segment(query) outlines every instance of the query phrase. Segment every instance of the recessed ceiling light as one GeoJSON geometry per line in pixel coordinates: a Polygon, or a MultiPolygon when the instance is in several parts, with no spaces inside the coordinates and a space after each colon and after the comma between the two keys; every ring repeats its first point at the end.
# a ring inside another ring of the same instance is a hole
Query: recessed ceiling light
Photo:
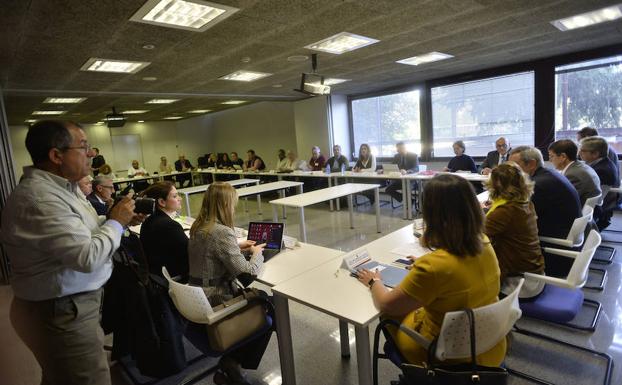
{"type": "Polygon", "coordinates": [[[340,54],[354,50],[379,42],[379,40],[346,32],[342,32],[304,47],[313,50],[335,54],[340,54]]]}
{"type": "Polygon", "coordinates": [[[27,123],[34,123],[37,121],[34,119],[28,119],[24,121],[27,123]]]}
{"type": "Polygon", "coordinates": [[[241,57],[241,62],[246,63],[247,63],[251,62],[251,58],[249,57],[243,57],[242,59],[241,57]]]}
{"type": "Polygon", "coordinates": [[[555,27],[562,31],[572,30],[589,26],[622,18],[622,4],[616,5],[577,15],[566,18],[555,20],[550,23],[555,26],[555,27]]]}
{"type": "Polygon", "coordinates": [[[156,81],[157,79],[157,77],[143,77],[142,80],[145,81],[156,81]]]}
{"type": "Polygon", "coordinates": [[[250,82],[273,75],[269,73],[256,72],[252,71],[240,70],[233,73],[223,76],[218,79],[222,80],[226,80],[237,81],[250,82]]]}
{"type": "Polygon", "coordinates": [[[239,9],[232,7],[201,0],[193,0],[189,1],[179,0],[149,0],[129,19],[132,21],[199,32],[202,32],[235,13],[239,9]]]}
{"type": "Polygon", "coordinates": [[[146,50],[151,50],[155,49],[155,45],[151,44],[146,44],[141,47],[146,50]]]}
{"type": "Polygon", "coordinates": [[[242,104],[246,102],[247,101],[237,100],[230,100],[228,101],[222,102],[221,104],[229,105],[233,105],[242,104]]]}
{"type": "Polygon", "coordinates": [[[172,116],[168,117],[164,117],[163,119],[168,120],[174,120],[181,119],[184,117],[178,116],[172,116]]]}
{"type": "Polygon", "coordinates": [[[37,111],[33,111],[31,115],[60,115],[65,113],[68,111],[59,111],[43,110],[39,110],[37,111]]]}
{"type": "Polygon", "coordinates": [[[454,56],[438,52],[431,52],[425,54],[404,59],[396,61],[398,63],[410,65],[417,65],[453,58],[454,56]]]}
{"type": "Polygon", "coordinates": [[[284,86],[281,84],[275,84],[271,86],[274,88],[280,88],[284,86]]]}
{"type": "Polygon", "coordinates": [[[295,55],[287,57],[287,61],[290,62],[301,62],[305,61],[309,59],[309,56],[303,55],[295,55]]]}
{"type": "Polygon", "coordinates": [[[147,100],[146,104],[168,104],[173,103],[180,100],[181,99],[153,99],[148,101],[147,100]]]}
{"type": "Polygon", "coordinates": [[[128,110],[121,112],[124,114],[142,114],[150,111],[148,110],[128,110]]]}
{"type": "Polygon", "coordinates": [[[201,109],[197,110],[194,110],[188,111],[188,113],[199,114],[210,112],[212,110],[206,109],[201,109]]]}
{"type": "Polygon", "coordinates": [[[89,58],[86,62],[80,69],[82,71],[102,72],[119,73],[136,73],[150,64],[150,62],[144,62],[128,61],[94,58],[89,58]]]}
{"type": "Polygon", "coordinates": [[[102,125],[105,123],[103,121],[99,121],[94,124],[96,125],[102,125]]]}
{"type": "Polygon", "coordinates": [[[143,123],[146,121],[142,120],[138,120],[138,123],[143,123]]]}
{"type": "Polygon", "coordinates": [[[43,102],[43,103],[58,104],[75,104],[80,103],[85,100],[87,99],[85,98],[61,98],[47,97],[43,102]]]}

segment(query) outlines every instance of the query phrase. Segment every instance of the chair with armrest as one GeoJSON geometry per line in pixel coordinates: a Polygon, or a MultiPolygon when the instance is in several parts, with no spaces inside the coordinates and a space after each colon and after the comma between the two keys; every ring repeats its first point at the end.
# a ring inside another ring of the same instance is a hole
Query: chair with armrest
{"type": "MultiPolygon", "coordinates": [[[[597,250],[595,255],[592,261],[599,264],[611,264],[615,255],[616,251],[615,247],[607,246],[600,246],[597,250]]],[[[609,186],[603,185],[601,187],[601,198],[597,206],[602,206],[606,197],[610,193],[622,193],[622,188],[617,188],[609,186]]],[[[618,230],[608,229],[603,229],[602,232],[618,233],[622,233],[622,231],[618,230]]],[[[622,242],[614,240],[608,240],[605,242],[616,243],[622,243],[622,242]]],[[[599,269],[595,269],[601,272],[605,270],[599,269]]]]}
{"type": "MultiPolygon", "coordinates": [[[[515,323],[521,316],[521,309],[519,308],[518,295],[525,279],[521,279],[518,285],[512,293],[496,303],[473,309],[475,322],[476,350],[477,356],[489,350],[499,343],[511,330],[515,323]]],[[[466,312],[459,311],[445,313],[437,341],[435,358],[440,361],[457,359],[470,360],[471,356],[471,346],[469,338],[460,338],[469,335],[469,324],[466,312]]],[[[387,329],[389,325],[395,326],[427,350],[433,342],[413,330],[390,319],[385,319],[380,322],[375,331],[373,350],[373,384],[378,385],[378,358],[387,359],[399,366],[407,362],[400,353],[387,329]],[[381,330],[385,336],[384,353],[378,351],[381,330]]]]}
{"type": "MultiPolygon", "coordinates": [[[[191,321],[187,327],[185,335],[192,344],[204,354],[211,357],[220,357],[240,347],[247,344],[273,330],[273,321],[271,316],[267,313],[265,327],[246,338],[238,342],[225,351],[218,351],[210,348],[205,325],[212,325],[244,308],[249,302],[245,299],[215,311],[210,304],[209,301],[201,287],[178,283],[171,278],[165,267],[163,267],[162,272],[169,284],[169,294],[175,306],[183,317],[191,321]]],[[[205,371],[204,377],[218,368],[217,365],[205,371]]]]}
{"type": "Polygon", "coordinates": [[[582,216],[575,219],[566,239],[541,236],[539,238],[541,242],[570,248],[579,247],[583,244],[585,230],[588,224],[592,220],[593,214],[593,208],[589,206],[585,206],[582,210],[582,216]]]}
{"type": "Polygon", "coordinates": [[[603,202],[603,195],[602,193],[598,195],[587,199],[586,200],[584,204],[584,209],[587,205],[587,207],[592,207],[590,208],[595,209],[596,206],[601,206],[603,202]]]}

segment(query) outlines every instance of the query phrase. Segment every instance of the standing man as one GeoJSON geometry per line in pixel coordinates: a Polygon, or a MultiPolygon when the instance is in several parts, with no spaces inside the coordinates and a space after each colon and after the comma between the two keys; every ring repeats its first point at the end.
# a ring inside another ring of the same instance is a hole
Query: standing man
{"type": "Polygon", "coordinates": [[[106,163],[104,158],[100,153],[98,148],[94,147],[91,149],[96,153],[95,157],[93,157],[91,165],[91,169],[93,173],[94,176],[97,176],[99,172],[99,168],[105,164],[106,163]]]}
{"type": "Polygon", "coordinates": [[[24,167],[24,176],[9,198],[2,214],[2,241],[11,263],[13,272],[12,285],[14,296],[10,313],[11,322],[17,333],[33,353],[42,369],[42,383],[58,385],[107,385],[111,383],[107,358],[103,348],[103,333],[99,325],[99,313],[103,286],[111,275],[113,254],[119,246],[124,227],[129,225],[134,215],[134,203],[131,197],[125,197],[110,211],[108,219],[97,216],[90,204],[79,195],[77,182],[91,172],[91,161],[95,154],[88,143],[86,135],[79,125],[73,122],[44,120],[31,125],[26,137],[26,146],[35,166],[24,167]]]}
{"type": "Polygon", "coordinates": [[[333,145],[333,156],[329,158],[326,164],[330,167],[330,172],[337,172],[344,171],[348,169],[349,165],[348,159],[341,153],[341,145],[333,145]]]}
{"type": "MultiPolygon", "coordinates": [[[[419,171],[418,154],[408,152],[404,142],[398,142],[396,145],[397,154],[395,155],[392,163],[397,165],[402,175],[413,173],[419,171]]],[[[399,180],[393,180],[386,189],[386,192],[392,197],[400,203],[404,192],[396,192],[402,189],[402,182],[399,180]]],[[[413,185],[413,190],[416,182],[408,182],[413,185]]]]}
{"type": "Polygon", "coordinates": [[[509,141],[504,138],[505,137],[501,137],[496,140],[495,145],[496,149],[488,153],[484,161],[481,166],[481,173],[484,175],[489,175],[493,168],[494,168],[501,164],[506,162],[510,153],[511,149],[509,141]]]}
{"type": "MultiPolygon", "coordinates": [[[[183,155],[179,155],[179,159],[175,163],[175,170],[179,172],[186,172],[191,171],[193,167],[189,161],[185,157],[185,155],[181,154],[183,155]]],[[[181,188],[185,187],[184,185],[187,180],[189,186],[191,179],[191,175],[183,174],[185,175],[176,175],[176,179],[179,183],[181,188]]]]}
{"type": "Polygon", "coordinates": [[[114,186],[111,178],[104,175],[98,175],[92,182],[92,193],[87,196],[87,199],[95,209],[98,215],[106,215],[113,202],[112,195],[114,191],[114,186]]]}

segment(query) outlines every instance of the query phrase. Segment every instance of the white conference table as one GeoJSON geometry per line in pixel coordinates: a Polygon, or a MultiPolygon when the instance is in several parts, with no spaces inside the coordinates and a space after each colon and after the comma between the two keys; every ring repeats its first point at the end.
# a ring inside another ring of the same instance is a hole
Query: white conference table
{"type": "Polygon", "coordinates": [[[339,198],[344,196],[348,197],[350,228],[354,228],[353,219],[353,214],[352,195],[374,189],[377,232],[381,233],[380,222],[379,193],[380,184],[367,184],[347,183],[344,184],[297,195],[270,201],[273,206],[273,216],[275,223],[278,219],[278,211],[277,206],[284,206],[298,208],[300,217],[300,238],[303,242],[307,242],[304,214],[304,208],[307,206],[339,198]]]}
{"type": "Polygon", "coordinates": [[[164,177],[181,175],[186,174],[190,174],[192,171],[187,171],[185,172],[175,172],[169,173],[155,174],[144,176],[131,177],[117,178],[113,179],[113,184],[118,184],[131,182],[135,181],[146,180],[153,180],[157,179],[162,181],[164,177]]]}
{"type": "MultiPolygon", "coordinates": [[[[287,181],[279,181],[260,184],[253,186],[237,189],[238,197],[243,197],[253,195],[257,195],[258,210],[258,214],[262,216],[261,203],[261,193],[275,191],[279,191],[279,195],[283,198],[285,197],[285,189],[296,187],[298,195],[303,193],[303,182],[287,181]]],[[[286,219],[286,209],[283,205],[283,218],[286,219]]]]}
{"type": "MultiPolygon", "coordinates": [[[[192,194],[204,192],[209,188],[209,183],[204,185],[196,186],[179,189],[178,188],[177,192],[183,194],[184,198],[187,216],[191,216],[190,207],[189,196],[192,194]]],[[[251,184],[259,184],[259,179],[239,179],[237,180],[228,181],[224,182],[236,187],[235,186],[251,184]]]]}
{"type": "MultiPolygon", "coordinates": [[[[294,350],[292,340],[288,300],[294,301],[339,319],[341,340],[342,356],[349,353],[347,323],[354,324],[355,331],[359,385],[368,385],[372,383],[372,368],[369,332],[369,325],[381,314],[375,307],[368,287],[359,283],[357,279],[351,277],[349,271],[340,268],[343,257],[339,256],[299,275],[275,285],[272,289],[274,296],[279,352],[281,359],[281,371],[284,385],[295,385],[296,381],[295,375],[294,350]]],[[[409,224],[356,250],[367,249],[371,257],[378,262],[389,264],[402,256],[391,252],[396,246],[412,244],[413,255],[420,256],[430,252],[419,245],[418,240],[413,234],[413,225],[409,224]]]]}

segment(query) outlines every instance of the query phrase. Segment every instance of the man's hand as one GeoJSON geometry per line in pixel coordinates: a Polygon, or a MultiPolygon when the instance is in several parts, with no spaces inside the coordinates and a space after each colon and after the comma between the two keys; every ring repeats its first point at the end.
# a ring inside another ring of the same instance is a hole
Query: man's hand
{"type": "Polygon", "coordinates": [[[144,221],[148,216],[148,214],[134,214],[131,221],[130,220],[129,226],[135,226],[143,223],[144,221]]]}
{"type": "Polygon", "coordinates": [[[482,171],[482,175],[486,175],[490,174],[492,170],[490,169],[492,168],[484,168],[482,171]]]}
{"type": "Polygon", "coordinates": [[[130,193],[124,197],[110,210],[109,215],[109,219],[115,220],[121,224],[124,227],[128,226],[132,220],[135,214],[134,213],[135,203],[131,196],[134,195],[130,193]]]}

